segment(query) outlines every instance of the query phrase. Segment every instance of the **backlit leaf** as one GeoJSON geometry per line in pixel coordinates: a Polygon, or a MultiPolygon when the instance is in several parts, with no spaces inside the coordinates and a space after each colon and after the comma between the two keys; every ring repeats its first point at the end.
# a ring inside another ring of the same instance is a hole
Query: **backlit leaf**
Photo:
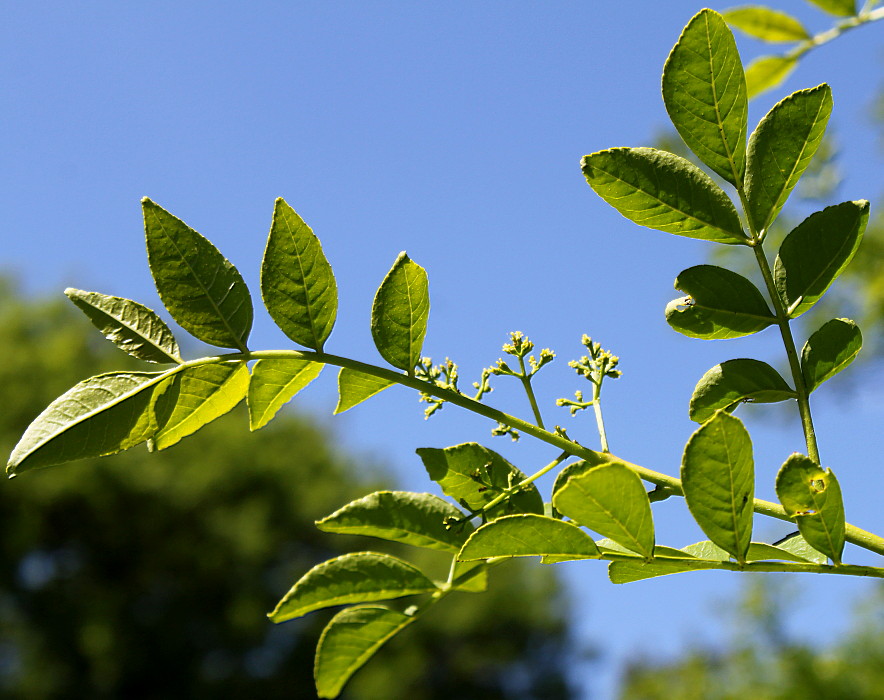
{"type": "Polygon", "coordinates": [[[483,525],[470,536],[458,555],[458,560],[477,560],[497,557],[540,556],[574,559],[597,558],[601,555],[592,538],[578,527],[568,522],[533,514],[519,514],[500,518],[483,525]]]}
{"type": "Polygon", "coordinates": [[[333,327],[337,310],[337,286],[331,267],[322,250],[320,242],[311,229],[281,197],[275,203],[271,227],[262,263],[261,276],[262,297],[270,315],[283,332],[293,341],[320,352],[333,327]]]}
{"type": "Polygon", "coordinates": [[[705,373],[696,386],[690,401],[689,413],[691,420],[702,423],[710,419],[719,408],[730,411],[742,402],[773,403],[795,398],[795,392],[769,364],[753,359],[733,359],[715,366],[705,373]]]}
{"type": "Polygon", "coordinates": [[[170,416],[161,429],[153,438],[153,447],[160,450],[170,447],[231,410],[246,397],[249,385],[249,373],[247,365],[241,361],[232,363],[199,365],[187,368],[175,374],[172,381],[177,397],[170,416]]]}
{"type": "Polygon", "coordinates": [[[716,568],[718,563],[699,560],[669,560],[655,559],[649,562],[637,561],[615,561],[610,564],[608,570],[609,579],[616,584],[630,583],[641,580],[667,575],[691,571],[716,568]]]}
{"type": "Polygon", "coordinates": [[[178,324],[201,341],[217,346],[245,350],[252,322],[253,312],[250,294],[239,272],[207,239],[149,199],[142,200],[149,266],[159,295],[166,308],[178,324]]]}
{"type": "MultiPolygon", "coordinates": [[[[497,453],[476,443],[465,443],[444,449],[430,448],[421,448],[417,451],[431,479],[439,484],[444,493],[471,511],[477,511],[513,484],[518,484],[527,477],[522,472],[497,453]]],[[[513,513],[529,513],[544,514],[543,501],[536,487],[531,484],[492,508],[485,515],[490,519],[513,513]]]]}
{"type": "Polygon", "coordinates": [[[758,289],[748,280],[740,275],[720,267],[709,265],[699,265],[680,272],[675,282],[675,288],[686,293],[687,297],[674,300],[666,307],[666,320],[674,329],[687,336],[706,339],[722,339],[739,337],[757,332],[776,322],[766,302],[758,289]]]}
{"type": "Polygon", "coordinates": [[[729,560],[730,556],[726,551],[710,541],[706,540],[689,545],[682,548],[683,551],[698,558],[716,561],[725,561],[729,560]]]}
{"type": "Polygon", "coordinates": [[[783,42],[800,41],[809,39],[810,35],[799,20],[786,13],[764,6],[751,5],[732,8],[721,13],[727,23],[753,37],[769,42],[783,42]]]}
{"type": "Polygon", "coordinates": [[[747,67],[745,73],[748,97],[751,99],[782,84],[793,71],[797,65],[797,59],[785,56],[772,56],[764,56],[754,59],[747,67]]]}
{"type": "Polygon", "coordinates": [[[856,15],[856,0],[807,0],[827,12],[833,15],[843,17],[856,15]]]}
{"type": "Polygon", "coordinates": [[[745,561],[751,539],[754,508],[754,465],[751,440],[747,431],[738,419],[723,411],[718,411],[691,436],[685,448],[681,469],[681,477],[685,500],[693,517],[710,540],[741,562],[745,561]]]}
{"type": "Polygon", "coordinates": [[[426,271],[401,252],[377,291],[372,307],[371,330],[375,344],[381,355],[390,364],[411,374],[419,361],[426,330],[430,304],[426,271]]]}
{"type": "Polygon", "coordinates": [[[341,369],[338,375],[338,386],[339,398],[334,413],[339,414],[359,404],[394,384],[391,380],[373,376],[346,367],[341,369]]]}
{"type": "Polygon", "coordinates": [[[811,563],[809,560],[788,550],[766,543],[752,542],[749,547],[747,555],[747,561],[761,561],[774,560],[789,561],[799,563],[811,563]]]}
{"type": "Polygon", "coordinates": [[[816,550],[803,538],[799,532],[795,532],[774,543],[778,548],[789,552],[797,556],[806,561],[819,564],[824,564],[828,561],[826,555],[816,550]]]}
{"type": "Polygon", "coordinates": [[[811,215],[789,233],[783,242],[774,265],[774,277],[777,288],[787,307],[787,312],[791,318],[796,318],[811,308],[846,267],[859,247],[869,214],[869,203],[865,199],[831,206],[811,215]]]}
{"type": "Polygon", "coordinates": [[[316,523],[317,528],[325,532],[371,536],[421,547],[457,553],[474,528],[468,521],[450,528],[446,526],[446,519],[461,519],[464,514],[451,504],[431,494],[396,491],[379,491],[354,501],[316,523]]]}
{"type": "Polygon", "coordinates": [[[667,152],[649,148],[615,148],[583,156],[582,169],[588,183],[598,195],[627,218],[637,224],[672,234],[729,244],[745,244],[747,240],[734,205],[720,187],[705,173],[685,159],[667,152]]]}
{"type": "Polygon", "coordinates": [[[836,563],[840,563],[845,540],[845,516],[840,486],[831,469],[824,470],[807,457],[796,453],[788,458],[778,473],[775,486],[778,498],[787,512],[796,522],[803,538],[812,546],[836,563]]]}
{"type": "Polygon", "coordinates": [[[816,87],[794,93],[775,105],[761,121],[749,141],[746,183],[748,213],[757,232],[765,231],[775,219],[816,152],[823,138],[832,107],[831,89],[824,84],[816,87]]]}
{"type": "Polygon", "coordinates": [[[622,463],[610,462],[569,478],[563,487],[554,493],[553,504],[558,511],[582,525],[645,557],[652,557],[654,550],[654,528],[650,504],[648,497],[640,478],[622,463]]]}
{"type": "Polygon", "coordinates": [[[483,561],[471,561],[467,562],[455,561],[454,566],[454,577],[452,581],[452,588],[461,591],[479,593],[487,591],[488,581],[488,568],[483,561]]]}
{"type": "Polygon", "coordinates": [[[319,375],[324,365],[318,362],[294,358],[290,359],[262,359],[254,364],[248,390],[248,404],[251,430],[256,430],[267,424],[285,404],[319,375]]]}
{"type": "Polygon", "coordinates": [[[314,670],[317,694],[321,698],[336,698],[352,675],[360,668],[392,637],[413,622],[416,618],[379,606],[360,606],[343,610],[333,617],[321,635],[317,648],[314,670]]]}
{"type": "Polygon", "coordinates": [[[703,9],[689,21],[664,65],[662,87],[664,102],[672,122],[687,145],[713,171],[734,185],[741,183],[745,169],[748,102],[746,84],[742,65],[733,36],[722,16],[713,10],[703,9]]]}
{"type": "Polygon", "coordinates": [[[85,313],[92,323],[104,334],[106,338],[130,355],[144,361],[160,363],[182,363],[179,347],[171,331],[165,323],[155,312],[143,305],[129,299],[69,288],[64,292],[72,302],[85,313]]]}
{"type": "Polygon", "coordinates": [[[849,319],[832,319],[812,334],[803,347],[801,355],[802,374],[808,392],[812,391],[824,382],[848,366],[856,357],[862,346],[862,334],[857,325],[849,319]]]}
{"type": "Polygon", "coordinates": [[[275,623],[283,622],[322,608],[347,604],[384,600],[437,591],[437,586],[413,565],[390,555],[371,552],[357,552],[343,555],[324,562],[314,567],[295,584],[268,616],[275,623]]]}

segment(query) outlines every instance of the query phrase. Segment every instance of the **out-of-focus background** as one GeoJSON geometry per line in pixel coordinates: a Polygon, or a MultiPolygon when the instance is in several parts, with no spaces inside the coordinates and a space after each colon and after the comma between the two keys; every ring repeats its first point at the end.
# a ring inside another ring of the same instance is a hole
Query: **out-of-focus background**
{"type": "MultiPolygon", "coordinates": [[[[283,196],[318,233],[338,279],[342,306],[329,351],[376,362],[367,324],[373,292],[401,248],[429,271],[432,306],[425,354],[457,360],[465,384],[497,358],[509,331],[520,330],[559,356],[537,379],[546,419],[592,447],[596,439],[590,415],[571,418],[553,402],[581,387],[566,361],[583,354],[579,335],[587,332],[620,356],[624,377],[606,387],[606,422],[615,454],[675,474],[688,435],[687,399],[701,373],[721,360],[750,355],[779,364],[774,336],[712,343],[688,340],[667,328],[662,313],[679,270],[712,257],[713,246],[639,228],[622,219],[588,189],[577,167],[580,155],[611,146],[663,144],[676,150],[659,93],[661,67],[680,30],[701,5],[677,0],[665,3],[488,3],[439,6],[405,3],[117,4],[21,4],[7,7],[0,32],[4,221],[0,318],[0,446],[7,454],[28,423],[53,398],[92,373],[131,366],[60,294],[67,285],[130,297],[160,310],[144,257],[139,200],[147,195],[207,236],[239,267],[257,298],[259,265],[275,196],[283,196]]],[[[264,616],[298,576],[324,558],[382,543],[320,534],[312,522],[376,487],[434,490],[413,450],[475,440],[488,445],[528,472],[552,459],[545,447],[490,436],[491,425],[449,406],[426,423],[416,397],[398,387],[333,420],[334,378],[328,371],[270,426],[251,436],[239,410],[163,454],[136,451],[25,475],[0,487],[0,698],[312,697],[312,651],[326,615],[273,627],[264,616]]],[[[489,594],[453,597],[392,644],[353,679],[346,698],[714,698],[883,697],[884,640],[881,589],[868,581],[745,577],[709,572],[613,587],[598,561],[548,567],[524,561],[493,577],[489,594]]],[[[813,186],[792,197],[787,214],[794,222],[825,203],[868,197],[876,218],[851,273],[827,296],[825,313],[857,317],[868,340],[862,363],[814,393],[822,456],[841,481],[850,522],[881,531],[878,479],[884,406],[880,368],[882,303],[881,249],[882,22],[853,32],[810,53],[783,87],[753,100],[749,126],[787,92],[829,81],[835,97],[827,159],[819,158],[813,186]]],[[[775,469],[803,441],[787,409],[747,406],[739,410],[755,440],[759,497],[772,498],[775,469]]],[[[680,546],[703,538],[675,498],[655,507],[661,543],[680,546]]],[[[801,0],[775,1],[816,32],[833,19],[801,0]]],[[[289,343],[258,309],[252,347],[285,347],[289,343]]],[[[527,415],[524,398],[501,378],[487,401],[527,415]]],[[[743,60],[771,50],[738,34],[743,60]]],[[[759,519],[757,536],[776,539],[783,527],[759,519]]],[[[207,351],[194,342],[184,350],[191,357],[207,351]]],[[[875,560],[851,549],[855,561],[875,560]]]]}

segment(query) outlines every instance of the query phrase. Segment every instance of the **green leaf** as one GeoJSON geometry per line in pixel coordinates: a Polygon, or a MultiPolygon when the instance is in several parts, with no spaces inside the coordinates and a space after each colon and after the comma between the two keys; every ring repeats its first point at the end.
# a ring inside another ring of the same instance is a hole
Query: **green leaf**
{"type": "Polygon", "coordinates": [[[358,552],[343,555],[319,564],[306,573],[290,590],[268,616],[273,622],[278,623],[299,617],[316,610],[339,605],[384,600],[437,591],[437,586],[414,566],[398,558],[374,552],[358,552]]]}
{"type": "Polygon", "coordinates": [[[843,17],[856,15],[856,4],[855,0],[807,0],[830,14],[843,17]]]}
{"type": "Polygon", "coordinates": [[[311,229],[281,197],[275,203],[273,218],[261,268],[261,289],[265,306],[280,329],[293,341],[320,352],[335,323],[338,302],[336,282],[331,267],[322,250],[320,242],[311,229]]]}
{"type": "Polygon", "coordinates": [[[649,148],[615,148],[583,156],[582,169],[588,183],[596,193],[628,219],[637,224],[672,234],[729,244],[745,244],[747,240],[734,205],[723,191],[709,176],[685,159],[667,152],[649,148]]]}
{"type": "Polygon", "coordinates": [[[294,359],[262,359],[255,363],[248,389],[248,403],[251,431],[257,430],[267,424],[285,404],[319,375],[324,365],[318,362],[292,358],[294,359]]]}
{"type": "Polygon", "coordinates": [[[630,550],[649,558],[654,553],[654,528],[650,504],[648,497],[640,478],[624,464],[617,462],[610,462],[569,478],[563,487],[553,494],[553,504],[558,511],[582,525],[611,539],[630,550]]]}
{"type": "Polygon", "coordinates": [[[748,280],[740,275],[720,267],[709,265],[699,265],[687,269],[680,273],[675,282],[675,288],[689,295],[671,302],[666,306],[666,321],[676,330],[686,336],[705,339],[723,339],[740,337],[757,332],[776,322],[766,302],[758,289],[748,280]]]}
{"type": "Polygon", "coordinates": [[[415,546],[457,553],[473,529],[470,523],[464,522],[455,527],[445,527],[448,518],[461,519],[464,514],[451,504],[431,494],[396,491],[379,491],[354,501],[316,523],[317,528],[325,532],[371,536],[415,546]]]}
{"type": "Polygon", "coordinates": [[[727,561],[731,558],[727,552],[710,541],[706,540],[692,544],[682,548],[682,551],[701,559],[716,561],[727,561]]]}
{"type": "Polygon", "coordinates": [[[690,401],[689,414],[691,420],[702,423],[710,419],[718,409],[732,411],[740,402],[773,403],[795,398],[796,394],[779,374],[769,364],[753,359],[733,359],[715,366],[705,373],[696,386],[690,401]]]}
{"type": "Polygon", "coordinates": [[[179,325],[200,340],[212,345],[245,351],[253,317],[253,312],[250,294],[239,272],[207,239],[149,199],[142,200],[149,266],[160,298],[168,311],[179,325]]]}
{"type": "Polygon", "coordinates": [[[845,540],[845,516],[840,486],[831,469],[824,470],[807,457],[797,453],[790,456],[778,472],[775,485],[777,496],[790,517],[796,521],[800,533],[810,545],[828,557],[836,564],[840,563],[845,540]]]}
{"type": "MultiPolygon", "coordinates": [[[[430,448],[421,448],[417,451],[431,479],[439,484],[444,493],[471,511],[477,511],[512,485],[520,483],[526,478],[525,474],[511,464],[499,454],[476,443],[466,443],[444,449],[430,448]]],[[[544,508],[540,492],[531,484],[484,513],[490,519],[513,513],[530,513],[543,514],[544,508]]]]}
{"type": "Polygon", "coordinates": [[[578,527],[568,522],[534,514],[521,514],[502,517],[483,525],[470,536],[458,555],[458,560],[465,561],[487,559],[496,557],[543,556],[572,559],[599,558],[601,553],[592,538],[578,527]]]}
{"type": "Polygon", "coordinates": [[[633,582],[661,576],[692,571],[718,568],[718,562],[698,560],[667,560],[655,559],[649,562],[635,561],[612,561],[608,568],[608,575],[612,583],[620,584],[633,582]]]}
{"type": "Polygon", "coordinates": [[[348,410],[394,384],[391,380],[381,378],[370,375],[345,367],[341,369],[338,375],[338,386],[339,398],[334,413],[338,414],[348,410]]]}
{"type": "Polygon", "coordinates": [[[452,588],[460,591],[480,593],[487,591],[488,579],[488,571],[484,562],[480,561],[463,562],[454,561],[454,577],[452,581],[452,588]]]}
{"type": "Polygon", "coordinates": [[[165,381],[176,369],[165,372],[150,373],[138,372],[116,372],[98,375],[79,383],[51,403],[29,426],[13,450],[7,464],[7,472],[11,477],[31,468],[51,466],[78,459],[114,454],[146,441],[156,432],[159,422],[165,415],[158,418],[154,409],[155,395],[166,388],[165,381]]]}
{"type": "Polygon", "coordinates": [[[828,561],[826,555],[816,550],[803,538],[799,532],[795,532],[775,543],[778,548],[789,552],[809,562],[819,564],[824,564],[828,561]]]}
{"type": "Polygon", "coordinates": [[[740,420],[723,411],[718,411],[691,436],[685,448],[681,468],[681,479],[685,499],[692,516],[711,541],[733,556],[741,563],[745,561],[751,539],[754,508],[754,465],[751,439],[740,420]]]}
{"type": "Polygon", "coordinates": [[[767,42],[783,42],[800,41],[809,39],[810,35],[799,20],[786,13],[763,6],[741,6],[723,12],[722,15],[727,23],[751,36],[767,42]]]}
{"type": "Polygon", "coordinates": [[[350,678],[360,668],[392,637],[413,622],[417,618],[379,606],[362,606],[343,610],[333,617],[322,633],[317,648],[314,670],[317,694],[321,698],[336,698],[350,678]]]}
{"type": "Polygon", "coordinates": [[[770,544],[757,542],[752,542],[749,547],[747,555],[747,561],[784,560],[799,563],[810,563],[810,561],[804,557],[796,554],[790,551],[770,544]]]}
{"type": "Polygon", "coordinates": [[[797,66],[797,59],[786,56],[771,56],[756,57],[747,67],[745,74],[747,86],[747,93],[750,100],[759,95],[782,84],[797,66]]]}
{"type": "Polygon", "coordinates": [[[756,231],[766,231],[775,219],[816,152],[823,138],[832,108],[832,99],[830,87],[824,84],[813,88],[796,92],[776,104],[761,121],[749,140],[746,185],[749,216],[756,231]]]}
{"type": "Polygon", "coordinates": [[[428,278],[425,270],[401,252],[378,289],[372,306],[371,331],[375,344],[382,357],[393,366],[412,374],[415,366],[419,362],[429,314],[428,278]]]}
{"type": "Polygon", "coordinates": [[[704,9],[691,19],[667,59],[663,72],[662,89],[665,106],[675,127],[691,150],[716,173],[734,185],[741,184],[745,168],[748,103],[746,83],[741,62],[733,36],[722,16],[712,10],[704,9]]]}
{"type": "Polygon", "coordinates": [[[86,314],[89,319],[105,336],[109,340],[131,356],[145,361],[159,363],[182,363],[179,347],[170,329],[155,312],[143,305],[129,299],[69,288],[64,292],[72,302],[86,314]]]}
{"type": "Polygon", "coordinates": [[[801,357],[802,373],[807,391],[811,392],[824,382],[848,366],[856,357],[862,346],[862,333],[854,321],[847,319],[832,319],[812,334],[803,347],[801,357]]]}
{"type": "Polygon", "coordinates": [[[160,450],[170,447],[231,410],[246,397],[249,386],[249,373],[247,365],[243,362],[220,363],[188,367],[175,374],[173,383],[177,398],[170,416],[161,429],[153,438],[153,448],[160,450]]]}
{"type": "Polygon", "coordinates": [[[847,266],[859,247],[869,214],[869,203],[863,199],[827,207],[823,211],[812,214],[787,235],[781,247],[774,266],[774,277],[776,286],[787,308],[787,312],[791,318],[796,318],[812,307],[847,266]]]}

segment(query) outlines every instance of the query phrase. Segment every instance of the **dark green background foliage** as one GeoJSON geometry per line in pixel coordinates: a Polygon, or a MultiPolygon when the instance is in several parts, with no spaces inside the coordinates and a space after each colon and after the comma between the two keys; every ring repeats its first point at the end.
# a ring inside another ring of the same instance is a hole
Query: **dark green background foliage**
{"type": "MultiPolygon", "coordinates": [[[[323,534],[312,522],[371,490],[381,471],[338,455],[323,432],[303,420],[285,415],[257,434],[247,433],[245,411],[236,411],[170,451],[150,455],[141,447],[108,460],[90,460],[2,483],[0,495],[0,698],[314,698],[312,671],[315,642],[330,613],[322,612],[277,627],[265,616],[295,580],[317,562],[354,549],[391,549],[374,540],[323,534]]],[[[563,598],[550,569],[516,564],[517,571],[494,571],[488,595],[457,594],[384,649],[351,683],[344,696],[356,700],[382,698],[570,698],[566,679],[568,630],[563,613],[563,598]]],[[[20,302],[7,281],[0,296],[3,408],[0,418],[0,448],[8,452],[29,421],[54,397],[91,373],[133,366],[66,302],[20,302]]],[[[417,563],[430,571],[437,562],[418,558],[417,563]]]]}

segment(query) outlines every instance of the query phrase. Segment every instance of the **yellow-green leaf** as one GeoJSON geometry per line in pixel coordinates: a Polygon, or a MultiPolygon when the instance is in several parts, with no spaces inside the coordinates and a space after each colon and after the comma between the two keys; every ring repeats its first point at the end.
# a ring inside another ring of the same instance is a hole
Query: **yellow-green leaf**
{"type": "Polygon", "coordinates": [[[338,375],[338,386],[339,398],[334,413],[339,414],[352,408],[394,384],[391,380],[369,375],[346,367],[341,369],[338,375]]]}
{"type": "Polygon", "coordinates": [[[737,7],[724,11],[722,15],[727,23],[751,36],[767,42],[789,42],[809,39],[810,35],[799,20],[784,12],[764,6],[753,5],[737,7]]]}
{"type": "Polygon", "coordinates": [[[294,359],[263,359],[256,362],[253,368],[248,390],[248,404],[251,430],[257,430],[267,424],[285,404],[317,377],[324,366],[322,363],[293,358],[294,359]]]}

